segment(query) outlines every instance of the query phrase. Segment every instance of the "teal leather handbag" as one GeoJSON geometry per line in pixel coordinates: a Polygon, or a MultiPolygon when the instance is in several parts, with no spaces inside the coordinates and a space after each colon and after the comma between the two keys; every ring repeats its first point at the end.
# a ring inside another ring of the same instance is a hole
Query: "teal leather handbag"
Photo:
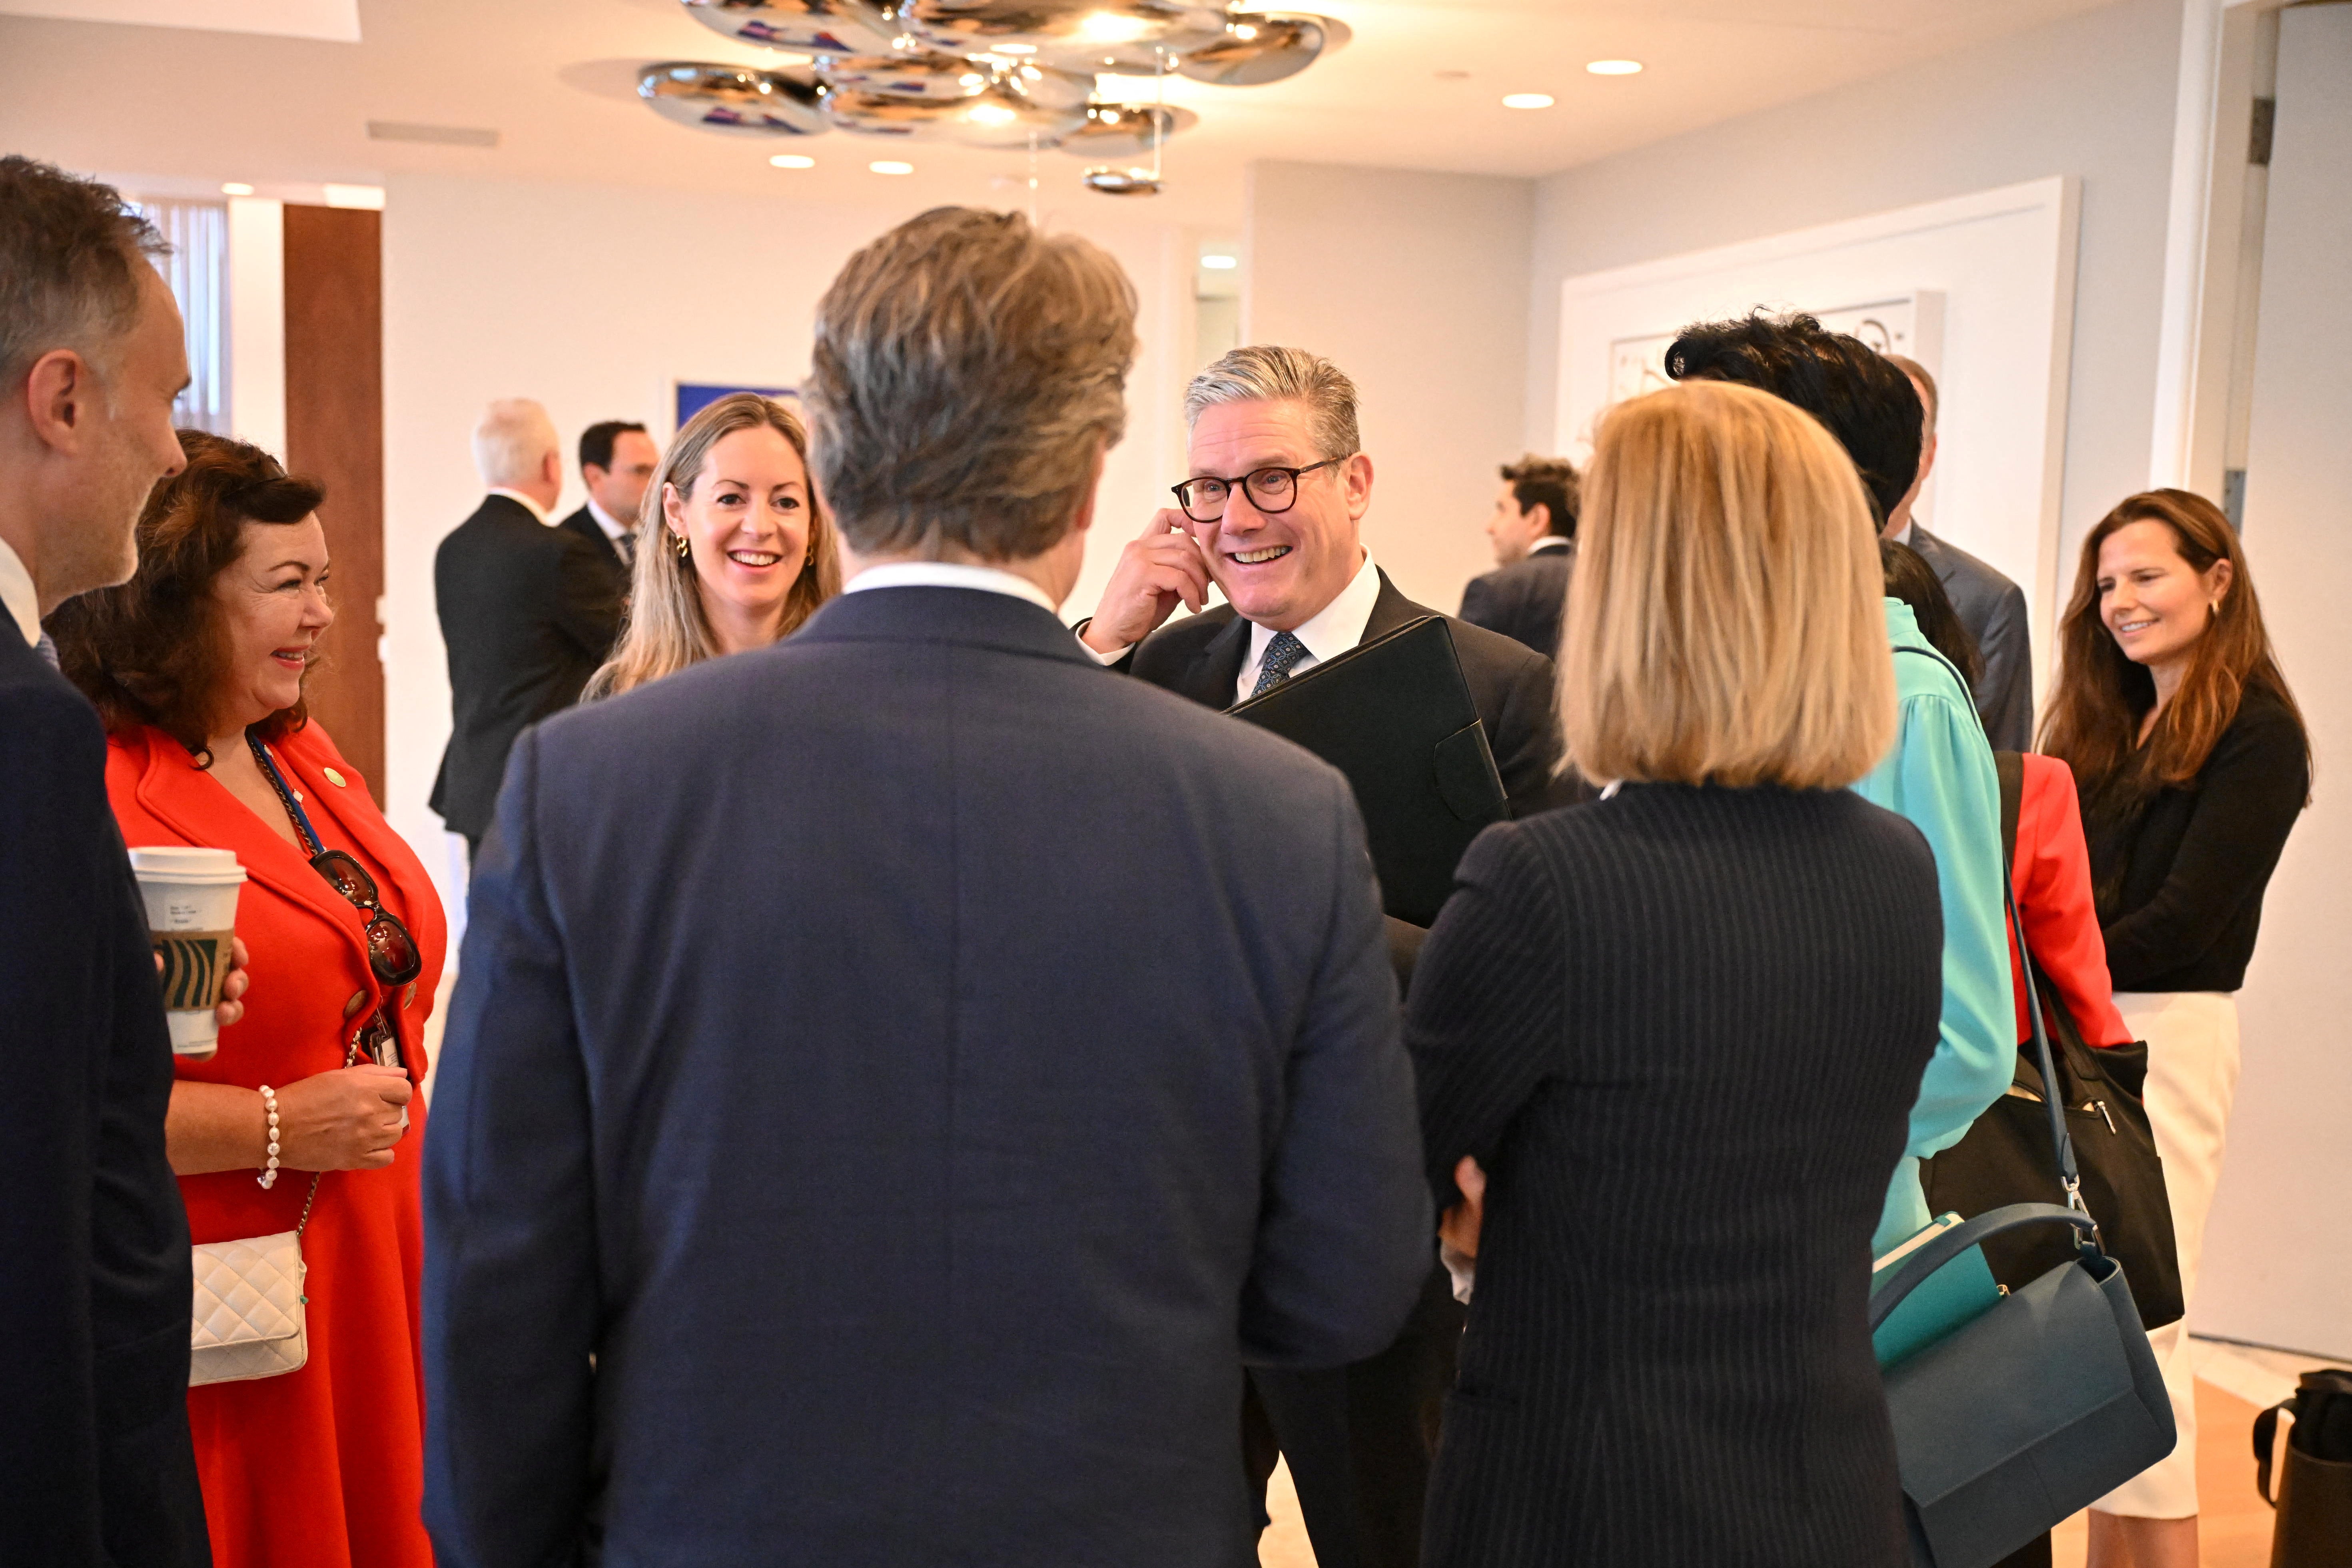
{"type": "MultiPolygon", "coordinates": [[[[1990,1238],[2030,1226],[2063,1226],[2076,1231],[2073,1258],[2001,1298],[1997,1306],[1883,1371],[1915,1563],[1919,1568],[1987,1568],[2170,1453],[2177,1438],[2170,1402],[2120,1263],[2103,1250],[2096,1225],[2080,1203],[2079,1177],[2062,1110],[2053,1101],[2049,1114],[2068,1205],[2021,1204],[1997,1209],[1948,1228],[1916,1250],[1870,1297],[1873,1331],[1939,1269],[1990,1238]]],[[[2029,963],[2026,997],[2044,1083],[2057,1081],[2029,963]]]]}

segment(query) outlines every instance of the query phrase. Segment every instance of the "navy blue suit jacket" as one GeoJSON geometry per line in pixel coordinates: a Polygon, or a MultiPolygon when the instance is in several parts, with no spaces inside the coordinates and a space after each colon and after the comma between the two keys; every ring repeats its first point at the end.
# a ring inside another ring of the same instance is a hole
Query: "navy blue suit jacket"
{"type": "Polygon", "coordinates": [[[427,1518],[444,1568],[577,1563],[598,1542],[604,1564],[1106,1564],[1187,1568],[1252,1561],[1238,1435],[1242,1364],[1339,1365],[1389,1344],[1428,1269],[1432,1218],[1381,919],[1359,819],[1341,775],[1286,742],[1096,666],[1042,607],[973,589],[899,586],[843,596],[778,647],[721,659],[535,727],[519,742],[480,865],[426,1153],[427,1518]]]}
{"type": "Polygon", "coordinates": [[[186,1412],[192,1289],[189,1230],[163,1139],[173,1064],[144,914],[105,792],[105,736],[93,709],[21,637],[16,622],[0,614],[0,1563],[60,1568],[182,1568],[211,1563],[186,1412]]]}

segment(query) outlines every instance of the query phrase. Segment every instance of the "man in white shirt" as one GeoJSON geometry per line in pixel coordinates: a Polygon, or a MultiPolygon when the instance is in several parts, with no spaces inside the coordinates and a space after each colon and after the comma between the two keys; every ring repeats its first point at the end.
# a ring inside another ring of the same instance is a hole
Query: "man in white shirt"
{"type": "MultiPolygon", "coordinates": [[[[1160,511],[1141,537],[1128,543],[1081,640],[1101,661],[1208,706],[1224,709],[1433,611],[1406,599],[1373,563],[1360,536],[1372,495],[1373,460],[1360,448],[1355,386],[1334,364],[1300,348],[1244,346],[1196,375],[1186,395],[1191,478],[1176,488],[1180,508],[1160,511]],[[1163,627],[1178,603],[1201,613],[1163,627]],[[1212,583],[1229,603],[1203,610],[1212,583]]],[[[1288,1460],[1318,1561],[1327,1564],[1414,1563],[1437,1415],[1452,1376],[1462,1317],[1433,1242],[1422,1299],[1401,1337],[1381,1355],[1343,1367],[1312,1370],[1251,1368],[1244,1441],[1254,1482],[1262,1490],[1277,1446],[1288,1460]]],[[[1551,775],[1559,752],[1551,661],[1509,637],[1448,617],[1455,649],[1516,816],[1541,809],[1567,795],[1551,775]]]]}
{"type": "Polygon", "coordinates": [[[616,592],[625,596],[642,503],[660,460],[660,450],[641,423],[609,420],[592,425],[580,437],[577,457],[586,497],[583,506],[562,520],[561,526],[578,535],[610,570],[616,592]]]}
{"type": "Polygon", "coordinates": [[[1487,528],[1498,569],[1475,579],[1464,590],[1461,618],[1510,637],[1548,658],[1555,658],[1567,591],[1572,575],[1580,486],[1578,472],[1566,460],[1529,456],[1501,469],[1502,482],[1487,528]]]}
{"type": "Polygon", "coordinates": [[[184,466],[171,410],[189,377],[179,310],[150,260],[168,247],[112,189],[16,155],[0,159],[0,1247],[8,1276],[0,1318],[0,1562],[83,1568],[132,1563],[174,1568],[209,1563],[204,1510],[185,1413],[192,1279],[189,1229],[163,1136],[174,1070],[146,922],[104,787],[105,740],[97,713],[58,673],[39,622],[69,597],[129,579],[137,563],[134,527],[152,485],[184,466]]]}

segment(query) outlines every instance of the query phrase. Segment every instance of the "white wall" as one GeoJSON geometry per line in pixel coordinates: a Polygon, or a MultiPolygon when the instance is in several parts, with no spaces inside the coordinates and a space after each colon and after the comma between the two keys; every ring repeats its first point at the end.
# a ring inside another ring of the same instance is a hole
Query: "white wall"
{"type": "Polygon", "coordinates": [[[1469,577],[1494,565],[1482,529],[1500,481],[1496,468],[1524,451],[1526,369],[1528,349],[1527,275],[1533,193],[1529,180],[1266,161],[1252,166],[1248,195],[1244,342],[1301,345],[1330,358],[1359,384],[1363,447],[1375,464],[1374,494],[1364,537],[1374,556],[1406,595],[1450,614],[1469,577]]]}
{"type": "Polygon", "coordinates": [[[2060,532],[2068,581],[2074,542],[2116,500],[2145,487],[2149,453],[2151,379],[2155,372],[2180,16],[2180,0],[2124,0],[2048,26],[1964,49],[1845,88],[1564,172],[1538,184],[1536,202],[1527,427],[1530,443],[1552,439],[1560,282],[1569,277],[2059,174],[2082,179],[2080,252],[2060,532]]]}
{"type": "MultiPolygon", "coordinates": [[[[439,820],[425,805],[449,726],[446,666],[434,606],[432,560],[440,540],[469,513],[481,496],[467,447],[471,423],[492,397],[527,395],[546,404],[568,446],[589,422],[632,417],[667,433],[672,382],[688,380],[794,385],[807,371],[814,304],[852,252],[912,213],[604,186],[397,176],[389,185],[383,225],[386,468],[387,795],[390,819],[439,876],[450,864],[439,820]]],[[[1149,517],[1182,461],[1176,399],[1192,367],[1192,238],[1089,197],[1095,206],[1042,214],[1045,226],[1086,233],[1125,266],[1140,293],[1142,353],[1130,381],[1129,437],[1111,456],[1098,502],[1099,529],[1068,613],[1073,619],[1094,603],[1119,544],[1149,517]]],[[[572,472],[562,509],[583,500],[572,472]]]]}
{"type": "Polygon", "coordinates": [[[2345,961],[2352,922],[2352,689],[2345,679],[2342,585],[2352,574],[2352,454],[2342,431],[2352,406],[2352,312],[2345,290],[2352,237],[2352,5],[2291,9],[2282,16],[2276,135],[2266,233],[2242,543],[2279,655],[2311,730],[2317,763],[2314,802],[2295,828],[2266,896],[2260,942],[2241,997],[2243,1068],[2191,1326],[2200,1331],[2352,1359],[2352,970],[2345,961]]]}

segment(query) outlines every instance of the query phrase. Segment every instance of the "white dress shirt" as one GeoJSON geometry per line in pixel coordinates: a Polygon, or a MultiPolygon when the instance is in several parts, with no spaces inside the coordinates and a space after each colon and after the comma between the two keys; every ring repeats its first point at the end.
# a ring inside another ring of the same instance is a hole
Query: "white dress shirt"
{"type": "MultiPolygon", "coordinates": [[[[1306,647],[1307,656],[1292,668],[1293,678],[1361,644],[1381,590],[1378,570],[1367,551],[1356,574],[1328,605],[1292,632],[1306,647]]],[[[1248,651],[1236,683],[1236,702],[1250,697],[1258,679],[1267,647],[1276,633],[1269,627],[1252,623],[1248,651]]]]}
{"type": "Polygon", "coordinates": [[[1556,534],[1548,534],[1532,544],[1528,552],[1529,555],[1551,550],[1568,550],[1573,542],[1567,537],[1556,534]]]}
{"type": "Polygon", "coordinates": [[[499,486],[493,486],[488,489],[488,494],[506,497],[524,506],[541,524],[553,527],[557,521],[532,497],[518,490],[499,486]]]}
{"type": "Polygon", "coordinates": [[[1914,525],[1913,520],[1907,519],[1899,531],[1890,537],[1892,542],[1906,547],[1912,547],[1914,525]]]}
{"type": "Polygon", "coordinates": [[[903,562],[884,563],[866,568],[845,584],[844,593],[902,586],[942,586],[992,592],[1031,602],[1051,614],[1057,608],[1044,590],[1026,578],[1001,569],[973,564],[934,562],[903,562]]]}
{"type": "Polygon", "coordinates": [[[616,547],[622,546],[623,541],[630,537],[634,531],[615,520],[603,509],[592,495],[586,501],[586,509],[599,528],[616,547]]]}
{"type": "Polygon", "coordinates": [[[5,540],[0,540],[0,599],[29,645],[37,645],[42,635],[39,621],[37,591],[20,558],[5,540]]]}

